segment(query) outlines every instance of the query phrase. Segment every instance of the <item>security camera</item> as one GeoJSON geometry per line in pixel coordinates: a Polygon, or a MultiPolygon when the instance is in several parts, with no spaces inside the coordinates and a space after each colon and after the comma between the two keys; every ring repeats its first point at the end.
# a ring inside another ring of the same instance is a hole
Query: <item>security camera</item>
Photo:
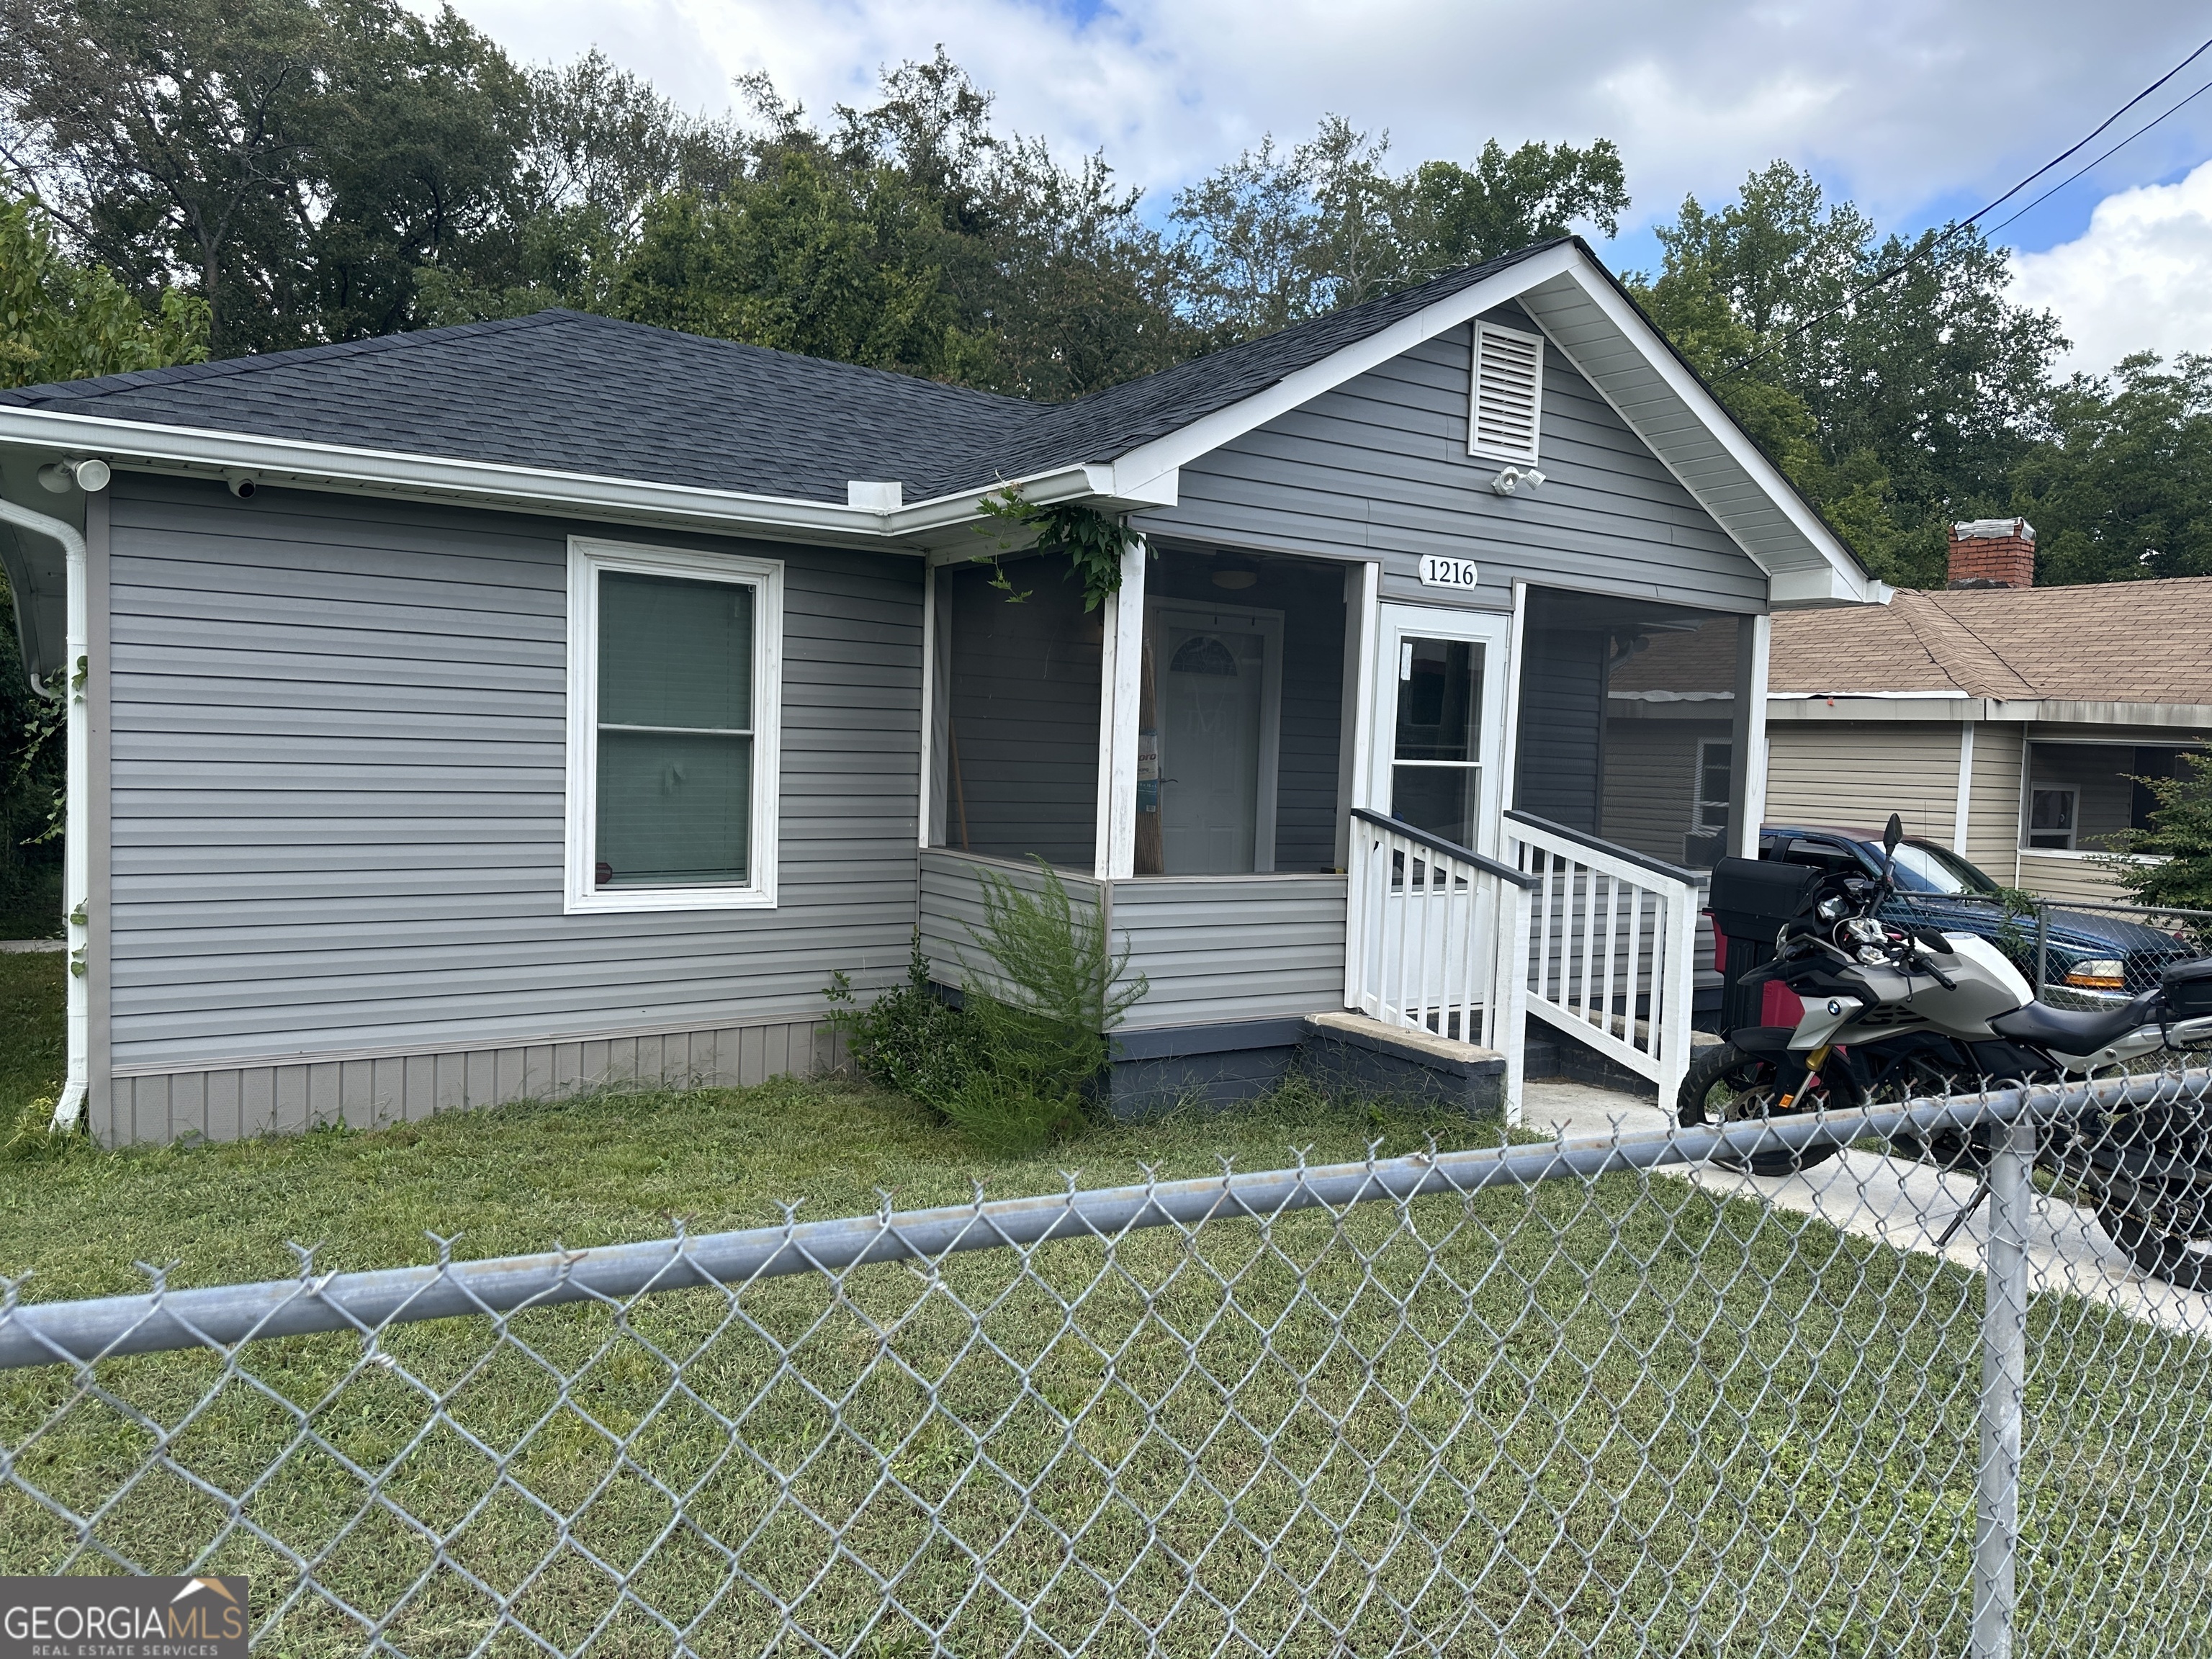
{"type": "Polygon", "coordinates": [[[257,492],[258,486],[256,477],[249,473],[234,471],[224,474],[229,494],[240,500],[251,499],[257,492]]]}

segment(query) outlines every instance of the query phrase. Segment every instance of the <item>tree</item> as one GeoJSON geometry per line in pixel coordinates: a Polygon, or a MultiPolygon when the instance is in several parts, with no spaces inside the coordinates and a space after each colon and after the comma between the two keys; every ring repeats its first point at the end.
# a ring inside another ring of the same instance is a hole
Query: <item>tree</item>
{"type": "Polygon", "coordinates": [[[1655,322],[1713,384],[1716,392],[1877,573],[1895,581],[1942,584],[1948,520],[2004,510],[2013,496],[2012,471],[2034,447],[2048,418],[2050,359],[2063,346],[2056,319],[2007,302],[2005,253],[1968,228],[1876,240],[1874,224],[1848,202],[1828,204],[1811,177],[1780,161],[1749,176],[1735,202],[1715,212],[1688,198],[1674,224],[1659,228],[1665,261],[1657,280],[1632,279],[1655,322]]]}
{"type": "Polygon", "coordinates": [[[1629,201],[1618,151],[1602,138],[1586,149],[1528,142],[1510,153],[1488,141],[1471,169],[1448,161],[1425,162],[1401,175],[1388,171],[1388,135],[1377,140],[1330,115],[1312,139],[1285,153],[1269,138],[1176,197],[1171,217],[1182,230],[1178,250],[1185,261],[1185,307],[1216,339],[1252,337],[1322,313],[1412,286],[1449,270],[1510,252],[1587,223],[1611,235],[1629,201]]]}
{"type": "Polygon", "coordinates": [[[150,313],[105,269],[76,265],[60,254],[43,211],[28,199],[0,200],[0,387],[86,378],[205,359],[209,319],[204,304],[173,288],[165,289],[150,313]]]}
{"type": "Polygon", "coordinates": [[[210,349],[218,356],[269,337],[264,324],[297,313],[299,198],[308,137],[305,110],[330,76],[332,44],[325,17],[305,0],[0,0],[0,84],[34,138],[21,156],[22,179],[70,228],[81,246],[143,290],[166,285],[174,271],[191,272],[210,308],[210,349]]]}
{"type": "Polygon", "coordinates": [[[2184,353],[2169,368],[2148,351],[2124,358],[2110,377],[2074,376],[2052,397],[2050,441],[2032,450],[2014,470],[2011,507],[2038,527],[2038,580],[2061,583],[2212,574],[2212,357],[2184,353]]]}

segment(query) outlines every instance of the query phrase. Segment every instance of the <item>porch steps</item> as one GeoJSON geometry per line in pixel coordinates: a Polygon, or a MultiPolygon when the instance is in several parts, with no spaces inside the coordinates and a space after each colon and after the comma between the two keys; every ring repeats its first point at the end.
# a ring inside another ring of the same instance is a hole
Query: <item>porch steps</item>
{"type": "Polygon", "coordinates": [[[1506,1061],[1499,1052],[1425,1031],[1390,1025],[1356,1012],[1339,1012],[1306,1015],[1300,1056],[1301,1070],[1320,1087],[1382,1097],[1434,1101],[1472,1114],[1492,1115],[1502,1111],[1506,1061]]]}

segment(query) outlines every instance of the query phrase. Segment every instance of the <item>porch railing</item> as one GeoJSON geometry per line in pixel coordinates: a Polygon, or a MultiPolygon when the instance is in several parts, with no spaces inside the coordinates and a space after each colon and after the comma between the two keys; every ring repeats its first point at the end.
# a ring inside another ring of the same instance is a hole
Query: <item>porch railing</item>
{"type": "Polygon", "coordinates": [[[1493,1049],[1505,1056],[1505,1112],[1509,1121],[1518,1121],[1522,1066],[1525,987],[1533,893],[1538,878],[1480,854],[1364,808],[1353,808],[1346,1004],[1382,1022],[1493,1049]]]}
{"type": "Polygon", "coordinates": [[[1697,874],[1528,814],[1510,809],[1504,815],[1504,832],[1514,865],[1534,884],[1529,947],[1524,957],[1528,1011],[1655,1085],[1662,1107],[1671,1108],[1689,1061],[1699,885],[1697,874]]]}

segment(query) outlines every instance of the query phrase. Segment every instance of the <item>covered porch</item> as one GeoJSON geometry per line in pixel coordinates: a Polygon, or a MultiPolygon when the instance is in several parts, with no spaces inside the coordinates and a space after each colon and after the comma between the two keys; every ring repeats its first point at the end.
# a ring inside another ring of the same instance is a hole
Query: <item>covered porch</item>
{"type": "Polygon", "coordinates": [[[929,578],[920,929],[935,978],[957,986],[972,960],[985,873],[1030,882],[1041,857],[1080,902],[1097,908],[1151,988],[1116,1036],[1115,1104],[1139,1110],[1189,1094],[1231,1101],[1279,1082],[1319,1018],[1352,1011],[1383,1026],[1496,1055],[1500,1104],[1516,1116],[1522,1072],[1562,1047],[1669,1097],[1689,1056],[1701,872],[1757,817],[1765,620],[1516,582],[1511,612],[1475,607],[1450,588],[1386,577],[1380,564],[1161,540],[1131,544],[1118,593],[1089,613],[1062,558],[948,559],[929,578]]]}

